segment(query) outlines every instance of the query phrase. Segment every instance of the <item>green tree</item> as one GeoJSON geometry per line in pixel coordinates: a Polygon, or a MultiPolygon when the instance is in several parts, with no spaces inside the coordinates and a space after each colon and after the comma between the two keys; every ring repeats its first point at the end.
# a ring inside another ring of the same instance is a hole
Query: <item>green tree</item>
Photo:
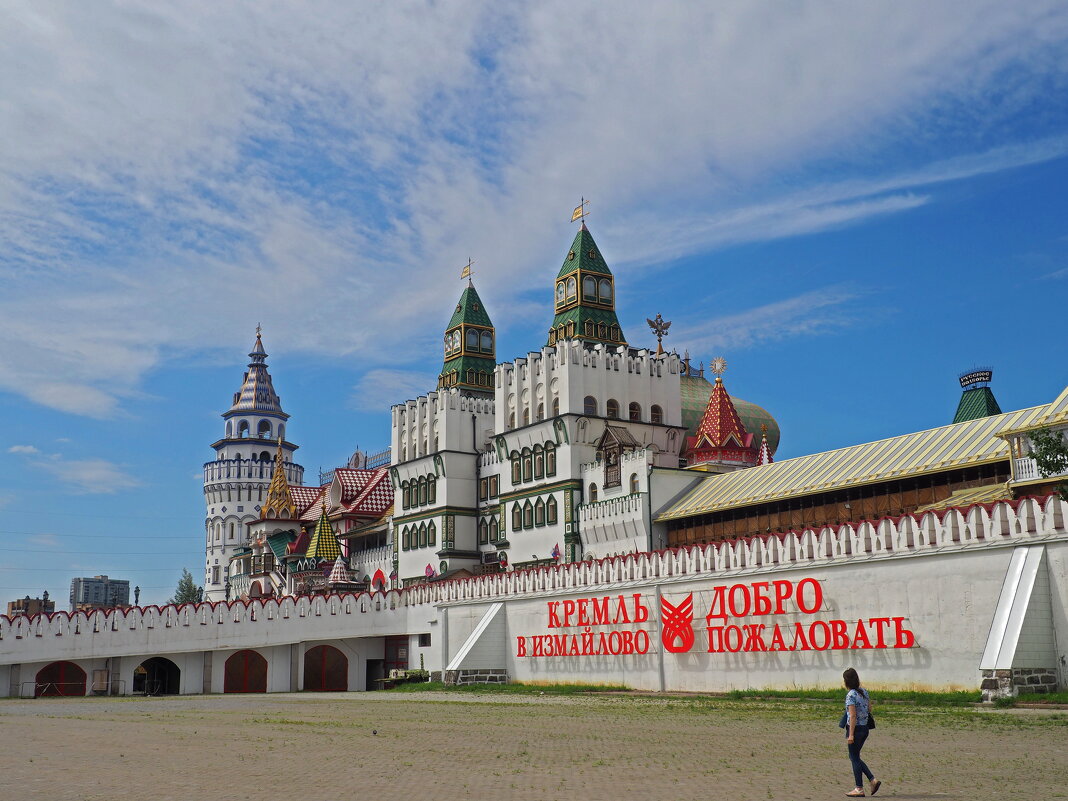
{"type": "MultiPolygon", "coordinates": [[[[1049,429],[1039,429],[1030,433],[1032,456],[1042,476],[1047,477],[1062,474],[1068,471],[1068,445],[1062,432],[1056,432],[1049,429]]],[[[1068,501],[1068,482],[1062,482],[1057,485],[1057,492],[1063,500],[1068,501]]]]}
{"type": "Polygon", "coordinates": [[[188,569],[183,568],[183,573],[177,584],[175,595],[168,602],[172,604],[195,603],[202,601],[203,595],[203,588],[195,584],[192,576],[188,569]]]}

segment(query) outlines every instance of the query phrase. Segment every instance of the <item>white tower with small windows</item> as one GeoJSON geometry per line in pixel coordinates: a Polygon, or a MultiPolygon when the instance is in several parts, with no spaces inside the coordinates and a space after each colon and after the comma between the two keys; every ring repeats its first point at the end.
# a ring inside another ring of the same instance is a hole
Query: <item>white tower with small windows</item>
{"type": "Polygon", "coordinates": [[[241,389],[234,394],[232,407],[222,415],[225,422],[224,437],[211,445],[216,450],[216,460],[204,464],[204,490],[206,505],[205,600],[214,601],[226,600],[228,593],[227,569],[232,553],[246,545],[248,523],[258,519],[271,482],[275,450],[280,448],[283,456],[283,467],[289,485],[303,484],[303,468],[292,460],[297,446],[285,440],[288,415],[283,412],[266,365],[266,355],[258,326],[256,339],[241,389]]]}

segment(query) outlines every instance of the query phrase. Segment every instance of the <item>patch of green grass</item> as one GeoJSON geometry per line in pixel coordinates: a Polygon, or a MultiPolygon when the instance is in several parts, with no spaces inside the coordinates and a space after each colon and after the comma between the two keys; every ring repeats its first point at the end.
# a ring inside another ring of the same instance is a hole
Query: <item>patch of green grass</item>
{"type": "Polygon", "coordinates": [[[1022,704],[1034,704],[1038,705],[1045,704],[1068,704],[1068,692],[1058,692],[1060,693],[1037,694],[1022,694],[1014,698],[999,699],[995,703],[996,706],[1014,706],[1022,704]]]}
{"type": "MultiPolygon", "coordinates": [[[[884,703],[906,703],[919,706],[960,706],[978,703],[982,700],[980,691],[935,692],[899,690],[873,692],[874,702],[878,705],[884,703]]],[[[737,700],[748,699],[766,700],[777,699],[792,699],[842,701],[846,690],[839,688],[796,688],[788,690],[755,689],[733,690],[724,695],[729,698],[737,700]]]]}
{"type": "Polygon", "coordinates": [[[439,681],[400,684],[385,692],[453,692],[487,694],[543,695],[570,695],[606,692],[629,692],[629,688],[621,685],[593,684],[557,684],[535,685],[519,683],[497,684],[472,684],[457,686],[448,686],[439,681]]]}

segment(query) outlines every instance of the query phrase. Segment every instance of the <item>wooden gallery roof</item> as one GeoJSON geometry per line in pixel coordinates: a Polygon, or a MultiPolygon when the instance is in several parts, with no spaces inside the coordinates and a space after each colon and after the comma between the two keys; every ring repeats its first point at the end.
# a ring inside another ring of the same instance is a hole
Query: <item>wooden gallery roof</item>
{"type": "Polygon", "coordinates": [[[733,508],[809,495],[821,492],[860,486],[1007,460],[1010,455],[1008,443],[998,435],[1068,418],[1068,391],[1067,387],[1053,403],[949,425],[942,427],[707,477],[658,515],[657,521],[668,521],[733,508]]]}

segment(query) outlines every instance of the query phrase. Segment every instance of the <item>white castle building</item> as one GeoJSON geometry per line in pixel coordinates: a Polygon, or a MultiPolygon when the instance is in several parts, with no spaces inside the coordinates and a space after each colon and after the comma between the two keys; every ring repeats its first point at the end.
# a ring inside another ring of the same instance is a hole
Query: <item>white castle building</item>
{"type": "Polygon", "coordinates": [[[205,604],[0,617],[0,695],[173,693],[375,689],[395,671],[423,668],[453,681],[503,680],[620,683],[639,689],[692,691],[835,684],[847,664],[858,666],[870,686],[981,687],[987,697],[1056,690],[1068,680],[1068,507],[1057,491],[1068,470],[1043,468],[1032,449],[1036,431],[1068,432],[1068,387],[1051,402],[1003,414],[990,390],[988,370],[961,376],[964,394],[951,424],[868,443],[774,462],[780,430],[767,411],[728,394],[717,359],[713,384],[686,357],[629,343],[615,314],[615,279],[585,225],[581,226],[553,283],[553,318],[544,346],[512,361],[496,362],[496,330],[472,283],[464,289],[444,332],[444,361],[435,389],[392,407],[389,452],[358,457],[306,487],[259,336],[205,473],[205,604]]]}

